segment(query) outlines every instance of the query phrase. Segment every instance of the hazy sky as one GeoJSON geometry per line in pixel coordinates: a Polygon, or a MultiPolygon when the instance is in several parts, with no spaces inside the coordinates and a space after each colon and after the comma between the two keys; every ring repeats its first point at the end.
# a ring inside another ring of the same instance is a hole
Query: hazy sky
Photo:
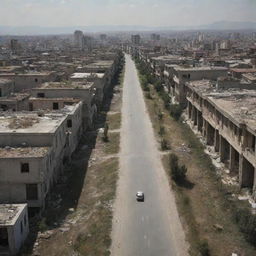
{"type": "Polygon", "coordinates": [[[256,21],[256,0],[0,0],[0,25],[15,26],[33,25],[48,26],[59,26],[114,25],[135,25],[158,26],[195,25],[206,24],[221,20],[244,21],[256,21]]]}

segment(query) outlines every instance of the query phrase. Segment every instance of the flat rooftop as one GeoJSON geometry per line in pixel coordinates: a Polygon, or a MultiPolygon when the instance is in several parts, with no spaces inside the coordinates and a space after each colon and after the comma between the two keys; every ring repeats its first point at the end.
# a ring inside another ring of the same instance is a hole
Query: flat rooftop
{"type": "Polygon", "coordinates": [[[0,69],[0,73],[3,72],[7,72],[8,73],[17,71],[22,69],[24,67],[20,66],[1,66],[0,69]]]}
{"type": "Polygon", "coordinates": [[[9,226],[14,225],[18,218],[22,212],[27,206],[27,204],[0,204],[0,226],[9,226]]]}
{"type": "Polygon", "coordinates": [[[104,76],[104,74],[102,73],[82,73],[76,72],[78,73],[74,73],[71,75],[71,79],[76,79],[91,78],[95,77],[96,78],[103,78],[104,76]]]}
{"type": "Polygon", "coordinates": [[[8,84],[12,82],[12,80],[8,79],[0,78],[0,85],[3,85],[8,84]]]}
{"type": "Polygon", "coordinates": [[[42,84],[42,86],[35,89],[89,89],[93,86],[93,82],[79,82],[67,81],[65,82],[49,82],[42,84]]]}
{"type": "Polygon", "coordinates": [[[193,81],[189,83],[189,87],[192,89],[204,98],[211,102],[214,105],[223,113],[225,113],[231,118],[238,124],[244,124],[248,126],[252,131],[256,132],[256,90],[249,90],[236,88],[222,89],[217,89],[213,86],[213,82],[208,80],[201,80],[197,81],[193,81]]]}
{"type": "Polygon", "coordinates": [[[36,158],[34,157],[40,158],[46,156],[48,152],[49,152],[51,148],[49,147],[11,147],[8,146],[4,147],[0,147],[0,158],[36,158]]]}
{"type": "Polygon", "coordinates": [[[252,131],[256,132],[256,90],[243,90],[229,90],[210,95],[208,96],[209,100],[213,102],[218,108],[225,112],[234,119],[237,123],[242,124],[246,124],[252,131]]]}
{"type": "Polygon", "coordinates": [[[26,93],[12,93],[11,95],[3,97],[0,97],[0,102],[2,103],[6,102],[7,103],[15,102],[25,100],[23,99],[29,98],[30,94],[26,93]]]}
{"type": "Polygon", "coordinates": [[[234,68],[230,69],[232,72],[239,73],[255,73],[256,71],[256,69],[254,68],[234,68]]]}
{"type": "Polygon", "coordinates": [[[17,73],[12,72],[8,73],[1,73],[0,71],[0,76],[3,77],[18,76],[24,77],[25,76],[47,76],[51,74],[52,74],[53,71],[48,71],[50,72],[44,71],[42,72],[31,72],[21,73],[23,72],[17,73]]]}
{"type": "Polygon", "coordinates": [[[190,72],[205,71],[227,71],[228,69],[229,68],[223,67],[217,67],[213,66],[215,67],[210,66],[194,67],[186,67],[178,66],[174,68],[177,71],[186,71],[190,72]]]}
{"type": "Polygon", "coordinates": [[[113,65],[114,61],[115,60],[97,60],[87,65],[84,66],[87,68],[109,68],[113,65]]]}
{"type": "MultiPolygon", "coordinates": [[[[32,134],[41,133],[54,133],[60,125],[65,119],[67,114],[63,110],[59,110],[57,113],[51,112],[47,113],[46,111],[42,112],[42,111],[34,112],[0,112],[0,134],[17,133],[34,133],[32,134]],[[40,112],[41,116],[37,115],[40,112]]],[[[68,107],[73,107],[72,105],[68,107]]]]}
{"type": "MultiPolygon", "coordinates": [[[[82,100],[75,98],[70,98],[66,97],[65,99],[65,97],[59,98],[55,97],[57,98],[43,98],[31,97],[30,96],[29,101],[33,101],[48,102],[66,102],[75,104],[76,103],[80,102],[82,100]]],[[[1,101],[1,97],[0,99],[1,101]]]]}
{"type": "Polygon", "coordinates": [[[164,55],[162,56],[152,57],[153,60],[161,60],[159,61],[164,60],[162,61],[167,60],[165,61],[171,60],[169,61],[174,60],[182,60],[193,59],[190,57],[186,57],[178,55],[164,55]]]}

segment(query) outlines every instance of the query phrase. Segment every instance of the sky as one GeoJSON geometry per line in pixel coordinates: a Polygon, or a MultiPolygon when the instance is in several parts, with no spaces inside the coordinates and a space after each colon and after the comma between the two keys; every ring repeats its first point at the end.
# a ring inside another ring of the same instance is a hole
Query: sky
{"type": "Polygon", "coordinates": [[[39,26],[54,27],[59,26],[63,27],[70,26],[125,25],[160,26],[177,26],[202,25],[224,20],[227,21],[252,21],[256,22],[256,0],[0,0],[0,26],[39,26]]]}

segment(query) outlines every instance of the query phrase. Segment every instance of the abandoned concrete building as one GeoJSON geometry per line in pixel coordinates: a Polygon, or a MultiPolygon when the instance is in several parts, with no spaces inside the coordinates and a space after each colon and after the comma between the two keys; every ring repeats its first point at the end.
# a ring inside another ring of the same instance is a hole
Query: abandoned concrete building
{"type": "Polygon", "coordinates": [[[189,81],[199,80],[202,79],[206,79],[217,80],[217,78],[222,77],[227,77],[228,73],[228,69],[224,67],[189,67],[175,66],[173,71],[173,79],[171,82],[171,93],[174,97],[177,103],[184,107],[186,106],[186,90],[185,83],[189,81]]]}
{"type": "Polygon", "coordinates": [[[202,135],[205,139],[207,144],[211,146],[219,154],[221,162],[225,163],[229,169],[231,176],[236,176],[240,187],[248,187],[252,192],[255,199],[256,194],[256,175],[255,171],[256,165],[255,151],[256,121],[256,90],[251,87],[251,90],[245,89],[241,86],[240,88],[232,88],[218,89],[215,81],[204,80],[187,82],[187,115],[192,124],[202,135]]]}
{"type": "Polygon", "coordinates": [[[13,81],[8,79],[4,79],[0,78],[0,97],[2,97],[9,96],[14,90],[14,83],[13,81]]]}
{"type": "Polygon", "coordinates": [[[28,215],[27,204],[0,204],[0,255],[16,255],[28,236],[29,230],[28,215]]]}
{"type": "Polygon", "coordinates": [[[37,72],[17,73],[0,73],[0,78],[11,79],[14,83],[14,92],[20,92],[27,91],[33,88],[40,86],[42,83],[50,81],[55,81],[56,77],[56,72],[52,71],[48,71],[50,72],[37,72]]]}
{"type": "Polygon", "coordinates": [[[95,93],[94,100],[98,108],[100,108],[101,105],[106,94],[108,89],[106,75],[105,73],[73,73],[70,79],[72,81],[81,81],[93,82],[94,86],[95,89],[96,87],[95,93]]]}
{"type": "MultiPolygon", "coordinates": [[[[94,88],[94,84],[90,82],[78,82],[67,81],[63,82],[58,82],[44,83],[41,87],[32,89],[31,93],[33,97],[42,98],[70,98],[81,99],[83,107],[82,108],[82,117],[83,129],[86,130],[92,128],[95,115],[97,112],[97,108],[94,102],[94,98],[96,89],[94,88]]],[[[56,103],[55,105],[56,109],[58,107],[56,103]]]]}
{"type": "Polygon", "coordinates": [[[3,203],[27,203],[32,213],[38,212],[45,207],[45,198],[51,187],[57,180],[62,170],[65,163],[69,161],[72,154],[78,145],[82,132],[82,102],[77,103],[77,104],[66,106],[61,110],[48,112],[41,112],[36,113],[30,112],[25,112],[9,113],[0,117],[0,190],[6,192],[0,194],[0,201],[3,203]]]}
{"type": "Polygon", "coordinates": [[[9,110],[14,111],[28,110],[28,99],[30,95],[26,93],[14,93],[14,83],[12,80],[2,79],[0,77],[0,110],[5,111],[9,110]]]}

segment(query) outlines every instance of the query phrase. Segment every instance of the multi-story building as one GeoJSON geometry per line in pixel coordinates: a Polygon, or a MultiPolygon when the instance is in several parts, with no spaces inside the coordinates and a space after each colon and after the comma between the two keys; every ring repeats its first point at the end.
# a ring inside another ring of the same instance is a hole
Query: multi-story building
{"type": "Polygon", "coordinates": [[[79,143],[79,139],[82,133],[82,102],[77,104],[66,106],[61,110],[49,112],[44,111],[32,112],[22,112],[3,114],[0,117],[0,203],[28,203],[29,208],[31,213],[38,212],[45,207],[45,199],[51,187],[57,180],[63,168],[64,163],[69,161],[72,154],[79,143]]]}
{"type": "MultiPolygon", "coordinates": [[[[71,98],[80,99],[82,102],[82,121],[84,130],[92,128],[95,115],[97,111],[96,105],[95,105],[93,100],[94,98],[96,89],[94,88],[94,84],[91,82],[77,82],[67,81],[65,82],[60,82],[44,83],[41,87],[32,89],[31,93],[33,97],[40,98],[71,98]]],[[[55,104],[55,105],[57,109],[57,104],[55,104]]]]}
{"type": "Polygon", "coordinates": [[[240,187],[249,187],[253,192],[254,198],[256,195],[256,176],[255,172],[256,164],[255,139],[256,134],[255,129],[256,111],[256,92],[253,85],[247,85],[232,89],[232,85],[223,89],[218,89],[215,82],[207,80],[200,80],[191,82],[187,84],[187,114],[190,121],[204,137],[208,145],[212,146],[215,151],[219,154],[220,160],[226,164],[230,171],[230,176],[236,176],[240,187]]]}

